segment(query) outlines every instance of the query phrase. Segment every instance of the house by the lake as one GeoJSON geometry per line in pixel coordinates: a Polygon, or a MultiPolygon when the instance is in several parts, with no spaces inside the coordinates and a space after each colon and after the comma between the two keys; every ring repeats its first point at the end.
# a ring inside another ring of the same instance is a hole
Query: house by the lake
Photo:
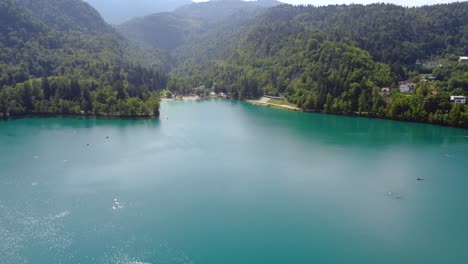
{"type": "Polygon", "coordinates": [[[460,56],[459,58],[459,62],[468,62],[468,56],[460,56]]]}
{"type": "Polygon", "coordinates": [[[401,82],[399,88],[400,92],[407,93],[413,93],[415,88],[414,84],[410,82],[406,81],[407,82],[401,82]]]}
{"type": "Polygon", "coordinates": [[[464,96],[451,96],[450,99],[453,103],[458,104],[466,104],[466,97],[464,96]]]}
{"type": "Polygon", "coordinates": [[[385,87],[381,89],[381,94],[385,96],[391,95],[390,94],[390,87],[385,87]]]}

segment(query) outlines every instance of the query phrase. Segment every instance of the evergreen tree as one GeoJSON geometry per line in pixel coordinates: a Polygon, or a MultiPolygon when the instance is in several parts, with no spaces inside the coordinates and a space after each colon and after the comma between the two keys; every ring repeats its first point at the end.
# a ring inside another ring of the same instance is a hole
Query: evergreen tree
{"type": "Polygon", "coordinates": [[[93,107],[92,101],[91,94],[88,87],[86,86],[84,86],[82,90],[81,100],[81,108],[86,114],[92,111],[93,107]]]}
{"type": "Polygon", "coordinates": [[[23,85],[22,92],[22,100],[24,108],[25,111],[28,112],[32,110],[33,108],[33,97],[32,88],[29,82],[25,82],[23,85]]]}
{"type": "Polygon", "coordinates": [[[78,80],[77,80],[73,78],[73,79],[70,80],[70,95],[69,99],[73,101],[76,101],[80,99],[81,95],[81,88],[79,83],[78,80]]]}
{"type": "Polygon", "coordinates": [[[54,91],[53,91],[51,86],[47,77],[43,76],[41,80],[41,89],[43,90],[45,99],[48,100],[54,95],[54,91]]]}

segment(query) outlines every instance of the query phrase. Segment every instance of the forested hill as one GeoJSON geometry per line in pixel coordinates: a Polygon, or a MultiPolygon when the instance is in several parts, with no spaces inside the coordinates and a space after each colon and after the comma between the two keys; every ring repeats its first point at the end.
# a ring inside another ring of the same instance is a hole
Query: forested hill
{"type": "MultiPolygon", "coordinates": [[[[444,54],[468,54],[468,2],[410,8],[386,4],[358,5],[335,5],[319,7],[283,5],[268,9],[255,19],[226,34],[224,39],[218,35],[215,42],[214,37],[201,40],[206,43],[214,43],[224,42],[224,46],[229,45],[233,47],[239,45],[252,52],[255,57],[271,55],[290,37],[300,37],[305,33],[319,30],[330,35],[336,40],[341,40],[347,38],[355,41],[358,46],[372,54],[373,59],[390,64],[395,72],[402,75],[401,65],[413,64],[417,61],[444,54]]],[[[206,57],[206,53],[196,49],[193,53],[196,61],[203,61],[198,55],[206,57]]],[[[215,46],[208,45],[200,46],[201,50],[209,48],[212,53],[215,46]]],[[[198,43],[189,43],[194,47],[198,43]]]]}
{"type": "Polygon", "coordinates": [[[99,11],[106,21],[112,24],[119,24],[127,21],[133,18],[140,17],[155,13],[172,11],[181,6],[191,4],[192,0],[121,0],[84,0],[89,3],[99,11]]]}
{"type": "Polygon", "coordinates": [[[214,22],[225,19],[235,13],[237,13],[240,11],[245,11],[250,9],[263,8],[268,8],[276,6],[282,4],[281,2],[274,0],[261,0],[253,1],[231,0],[213,0],[206,2],[194,3],[190,5],[186,5],[179,8],[174,11],[176,14],[187,17],[193,17],[202,18],[210,22],[214,22]]]}
{"type": "Polygon", "coordinates": [[[164,89],[176,94],[222,92],[239,99],[256,99],[265,94],[280,96],[303,110],[352,115],[360,115],[468,127],[468,107],[450,102],[450,95],[468,95],[468,62],[458,62],[460,56],[468,56],[468,2],[408,8],[388,4],[312,6],[291,6],[272,0],[247,1],[235,0],[220,0],[187,5],[172,12],[155,14],[132,20],[114,29],[105,23],[97,11],[81,0],[0,0],[0,117],[34,114],[62,114],[112,116],[152,116],[158,114],[158,92],[164,89]],[[132,45],[133,41],[142,43],[152,51],[132,45]],[[158,69],[171,70],[169,78],[158,69]]]}
{"type": "Polygon", "coordinates": [[[265,54],[271,51],[264,49],[270,47],[274,48],[276,42],[289,36],[318,29],[339,39],[348,38],[356,41],[359,47],[370,52],[376,60],[391,63],[398,62],[404,64],[412,64],[417,60],[444,53],[468,53],[468,2],[446,4],[409,8],[389,4],[355,5],[335,5],[320,7],[307,6],[309,7],[284,5],[271,9],[258,19],[256,24],[250,32],[249,36],[252,40],[253,34],[265,34],[268,38],[262,42],[263,46],[259,54],[265,54]]]}
{"type": "Polygon", "coordinates": [[[213,31],[225,36],[226,28],[235,26],[239,26],[253,18],[270,7],[280,4],[280,2],[273,0],[250,1],[234,0],[218,0],[213,1],[189,4],[177,9],[173,12],[162,13],[158,13],[139,18],[133,19],[123,24],[117,26],[117,28],[122,34],[128,38],[139,42],[151,47],[160,48],[164,50],[171,51],[179,47],[183,50],[191,49],[192,46],[211,38],[213,31]]]}
{"type": "MultiPolygon", "coordinates": [[[[41,9],[33,16],[34,10],[30,10],[23,6],[26,2],[16,2],[12,0],[0,0],[0,117],[42,114],[57,114],[115,116],[152,116],[158,114],[159,101],[154,91],[164,88],[167,80],[165,75],[151,68],[139,65],[137,57],[139,52],[134,50],[125,40],[105,24],[95,11],[85,4],[86,8],[96,20],[90,21],[73,22],[89,16],[85,14],[76,15],[65,10],[68,6],[57,5],[54,10],[41,9]],[[62,14],[59,20],[49,19],[47,13],[54,17],[53,13],[62,14]],[[62,21],[62,28],[57,27],[57,21],[62,21]]],[[[42,3],[46,8],[56,0],[40,0],[35,3],[42,3]]],[[[74,6],[80,6],[84,3],[80,0],[66,0],[74,6]]]]}
{"type": "Polygon", "coordinates": [[[176,93],[195,87],[195,91],[202,92],[206,87],[227,93],[237,98],[257,98],[264,94],[284,96],[292,103],[307,111],[319,111],[342,114],[361,114],[386,118],[462,126],[468,127],[468,110],[465,106],[451,103],[450,95],[468,95],[468,62],[457,63],[458,57],[468,54],[468,2],[458,3],[410,8],[406,8],[388,4],[327,6],[323,7],[283,5],[271,8],[255,19],[226,35],[208,40],[188,61],[184,61],[172,73],[181,77],[170,81],[169,87],[176,93]],[[217,54],[212,47],[220,47],[225,49],[219,56],[206,61],[202,58],[207,51],[217,54]],[[412,88],[407,92],[399,92],[400,81],[404,81],[412,88]],[[388,94],[381,91],[385,87],[389,88],[388,94]],[[432,75],[431,82],[426,79],[432,75]]]}
{"type": "Polygon", "coordinates": [[[101,17],[99,13],[87,3],[80,0],[16,0],[18,5],[28,10],[33,17],[43,22],[47,25],[57,30],[69,32],[73,30],[85,33],[100,33],[109,32],[111,28],[101,17]]]}

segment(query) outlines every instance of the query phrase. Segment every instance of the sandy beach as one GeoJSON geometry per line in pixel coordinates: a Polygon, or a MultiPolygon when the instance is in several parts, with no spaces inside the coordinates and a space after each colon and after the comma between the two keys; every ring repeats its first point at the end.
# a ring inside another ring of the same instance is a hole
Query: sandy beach
{"type": "Polygon", "coordinates": [[[266,106],[270,106],[288,110],[296,111],[300,111],[300,108],[288,105],[270,103],[270,98],[264,97],[263,97],[259,100],[246,100],[247,102],[252,103],[258,105],[266,106]]]}
{"type": "Polygon", "coordinates": [[[197,96],[182,96],[184,97],[180,97],[176,99],[172,98],[161,98],[161,101],[168,101],[185,100],[198,100],[202,99],[201,97],[197,96]]]}

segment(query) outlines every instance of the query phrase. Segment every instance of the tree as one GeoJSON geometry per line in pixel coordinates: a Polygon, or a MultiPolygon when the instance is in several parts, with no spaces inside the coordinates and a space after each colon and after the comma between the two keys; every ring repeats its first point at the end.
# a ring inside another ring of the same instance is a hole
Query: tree
{"type": "Polygon", "coordinates": [[[380,106],[382,106],[383,102],[382,97],[380,94],[380,93],[379,89],[375,87],[375,88],[372,89],[372,113],[374,114],[378,113],[380,106]]]}
{"type": "Polygon", "coordinates": [[[22,100],[24,108],[25,111],[28,112],[32,110],[33,108],[33,97],[32,88],[29,82],[25,82],[21,91],[22,93],[22,100]]]}
{"type": "Polygon", "coordinates": [[[359,107],[358,105],[359,110],[359,114],[360,114],[364,111],[367,111],[367,97],[365,89],[364,91],[363,89],[359,97],[358,101],[359,107]]]}
{"type": "Polygon", "coordinates": [[[154,115],[152,116],[158,117],[160,114],[159,107],[160,109],[160,100],[158,96],[154,93],[153,93],[147,101],[146,103],[149,110],[149,115],[154,115]]]}
{"type": "Polygon", "coordinates": [[[70,80],[70,92],[71,96],[70,99],[74,101],[78,101],[80,99],[81,95],[81,88],[79,83],[78,80],[77,80],[73,78],[73,79],[70,80]]]}
{"type": "Polygon", "coordinates": [[[2,89],[1,91],[0,89],[0,113],[1,113],[3,118],[6,118],[8,114],[8,101],[7,94],[5,90],[6,89],[2,89]]]}
{"type": "Polygon", "coordinates": [[[81,109],[86,113],[90,113],[88,112],[92,111],[93,107],[92,101],[91,94],[88,87],[86,86],[84,86],[82,90],[81,100],[81,109]]]}
{"type": "Polygon", "coordinates": [[[331,113],[332,111],[333,102],[333,98],[331,94],[329,93],[328,92],[326,99],[326,103],[324,109],[327,113],[331,113]]]}
{"type": "Polygon", "coordinates": [[[449,113],[447,123],[453,126],[457,126],[460,124],[461,118],[461,109],[459,104],[454,104],[452,108],[449,113]]]}
{"type": "Polygon", "coordinates": [[[125,91],[124,86],[121,80],[120,80],[113,82],[113,90],[117,92],[117,98],[120,100],[125,100],[127,96],[125,91]]]}
{"type": "Polygon", "coordinates": [[[54,91],[53,91],[49,82],[48,78],[44,76],[41,80],[41,89],[43,90],[45,99],[48,100],[54,95],[54,91]]]}

